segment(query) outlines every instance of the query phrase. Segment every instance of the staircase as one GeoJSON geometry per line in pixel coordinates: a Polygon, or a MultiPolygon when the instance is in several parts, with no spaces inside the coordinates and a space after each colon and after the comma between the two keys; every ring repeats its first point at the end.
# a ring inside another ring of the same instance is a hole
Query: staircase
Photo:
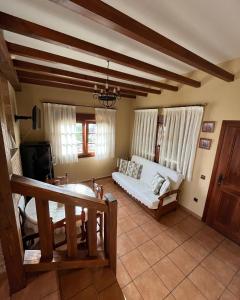
{"type": "Polygon", "coordinates": [[[95,295],[101,299],[124,299],[120,288],[116,280],[116,247],[117,225],[117,202],[111,194],[106,194],[104,200],[102,200],[78,194],[60,187],[55,186],[17,175],[12,175],[11,180],[11,185],[12,193],[16,193],[21,195],[35,197],[40,244],[40,250],[26,250],[24,254],[23,265],[24,272],[28,273],[48,271],[57,271],[59,275],[60,288],[62,299],[67,299],[74,289],[75,294],[88,293],[95,295]],[[66,250],[54,250],[52,240],[52,230],[48,202],[49,200],[57,202],[65,205],[66,231],[67,241],[66,250]],[[75,206],[80,206],[87,210],[88,219],[87,224],[88,229],[85,247],[80,247],[78,243],[76,225],[75,206]],[[96,213],[101,211],[104,215],[104,231],[99,244],[99,235],[96,230],[97,225],[96,220],[96,213]]]}

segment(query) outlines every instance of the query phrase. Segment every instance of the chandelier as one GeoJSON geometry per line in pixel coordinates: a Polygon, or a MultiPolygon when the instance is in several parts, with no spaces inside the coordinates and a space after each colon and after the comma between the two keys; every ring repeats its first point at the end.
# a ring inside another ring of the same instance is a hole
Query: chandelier
{"type": "Polygon", "coordinates": [[[94,85],[94,90],[93,97],[94,99],[98,99],[99,101],[104,107],[109,108],[113,107],[115,105],[116,101],[120,99],[121,98],[120,93],[120,87],[114,87],[111,89],[108,82],[109,80],[108,72],[109,68],[109,61],[107,61],[107,74],[106,80],[105,87],[99,90],[97,84],[94,85]]]}

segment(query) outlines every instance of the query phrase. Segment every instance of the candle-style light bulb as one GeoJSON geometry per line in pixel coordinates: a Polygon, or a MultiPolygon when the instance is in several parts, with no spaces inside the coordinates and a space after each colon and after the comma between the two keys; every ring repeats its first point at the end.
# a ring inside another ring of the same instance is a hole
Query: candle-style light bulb
{"type": "Polygon", "coordinates": [[[109,86],[107,82],[105,85],[106,91],[109,87],[109,86]]]}
{"type": "Polygon", "coordinates": [[[116,94],[116,88],[114,88],[113,91],[114,94],[116,94]]]}
{"type": "Polygon", "coordinates": [[[97,84],[94,85],[94,90],[97,91],[97,84]]]}
{"type": "Polygon", "coordinates": [[[117,90],[119,93],[120,91],[120,87],[118,85],[117,90]]]}

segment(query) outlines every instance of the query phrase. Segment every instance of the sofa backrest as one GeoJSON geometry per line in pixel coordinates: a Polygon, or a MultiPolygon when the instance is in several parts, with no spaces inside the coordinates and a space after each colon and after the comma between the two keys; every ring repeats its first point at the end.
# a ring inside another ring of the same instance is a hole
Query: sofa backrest
{"type": "Polygon", "coordinates": [[[173,190],[178,189],[183,179],[183,175],[175,171],[163,166],[158,163],[153,162],[144,158],[134,155],[133,154],[131,161],[133,161],[142,165],[143,165],[143,167],[140,180],[149,185],[151,185],[153,177],[157,172],[164,177],[168,177],[170,179],[171,183],[171,189],[173,190]]]}

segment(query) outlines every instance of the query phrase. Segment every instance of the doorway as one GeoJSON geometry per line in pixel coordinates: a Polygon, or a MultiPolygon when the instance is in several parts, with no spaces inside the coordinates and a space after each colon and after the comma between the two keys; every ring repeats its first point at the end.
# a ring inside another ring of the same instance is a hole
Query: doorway
{"type": "Polygon", "coordinates": [[[216,155],[206,203],[204,211],[203,220],[209,225],[230,239],[240,244],[240,121],[223,121],[216,155]]]}

